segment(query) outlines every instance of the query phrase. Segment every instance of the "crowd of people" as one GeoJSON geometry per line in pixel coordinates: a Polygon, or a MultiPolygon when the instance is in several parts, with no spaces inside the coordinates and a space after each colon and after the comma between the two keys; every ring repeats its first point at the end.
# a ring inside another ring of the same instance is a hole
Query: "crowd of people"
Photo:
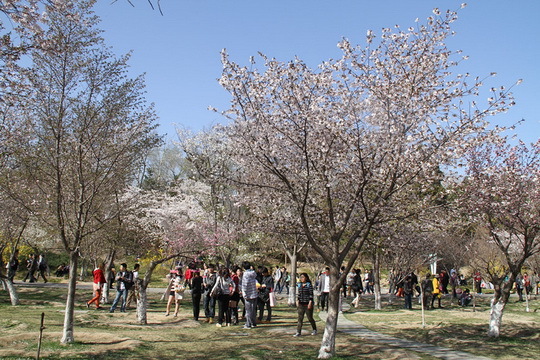
{"type": "MultiPolygon", "coordinates": [[[[174,302],[173,316],[177,317],[182,303],[191,300],[193,319],[197,321],[201,318],[208,324],[216,323],[217,327],[239,325],[243,319],[245,329],[255,328],[259,324],[272,322],[272,309],[276,304],[276,294],[289,294],[291,279],[286,267],[276,266],[270,270],[263,266],[254,267],[248,262],[228,268],[194,261],[185,267],[179,264],[167,273],[167,287],[161,299],[167,301],[165,316],[169,316],[174,302]],[[187,289],[189,294],[191,299],[186,298],[187,289]]],[[[443,269],[437,274],[428,274],[420,281],[414,271],[397,275],[389,271],[388,278],[389,294],[404,298],[404,309],[413,309],[413,298],[417,297],[420,304],[426,309],[443,308],[441,301],[444,296],[450,297],[463,307],[471,304],[473,296],[463,275],[452,269],[449,272],[443,269]]],[[[105,264],[101,263],[93,272],[93,297],[85,303],[89,309],[94,304],[96,309],[102,309],[101,303],[105,300],[104,287],[107,282],[111,290],[115,284],[116,295],[108,311],[113,314],[118,307],[122,313],[133,303],[140,299],[139,291],[142,281],[139,277],[140,264],[135,264],[133,270],[129,270],[127,263],[121,263],[118,272],[112,266],[108,280],[105,275],[105,264]]],[[[296,337],[302,333],[303,321],[306,316],[312,328],[312,336],[318,333],[313,315],[314,310],[327,311],[331,286],[330,269],[327,267],[317,274],[313,283],[307,273],[300,273],[295,282],[297,289],[297,308],[298,316],[296,337]]],[[[351,269],[343,282],[340,301],[351,298],[353,307],[358,307],[363,294],[374,294],[375,278],[372,270],[351,269]]],[[[46,283],[49,267],[43,254],[38,255],[30,254],[26,262],[27,271],[23,281],[36,282],[40,276],[46,283]]],[[[525,301],[525,297],[539,292],[540,283],[537,275],[531,276],[526,272],[517,276],[515,280],[515,289],[520,301],[525,301]]],[[[12,282],[19,267],[18,252],[17,250],[6,265],[8,279],[12,282]]],[[[473,291],[480,295],[483,288],[488,286],[478,270],[471,276],[473,291]]],[[[62,264],[56,271],[57,277],[66,271],[66,266],[62,264]]],[[[342,267],[340,276],[346,270],[342,267]]]]}

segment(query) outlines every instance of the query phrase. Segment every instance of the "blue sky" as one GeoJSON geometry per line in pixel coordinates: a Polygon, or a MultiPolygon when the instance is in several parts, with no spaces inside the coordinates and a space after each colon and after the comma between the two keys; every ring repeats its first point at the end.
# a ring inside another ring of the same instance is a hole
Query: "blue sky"
{"type": "MultiPolygon", "coordinates": [[[[134,8],[125,0],[99,0],[94,12],[102,18],[101,27],[108,45],[112,46],[115,53],[120,54],[133,50],[131,64],[133,75],[146,73],[147,99],[155,104],[160,120],[160,133],[167,133],[170,139],[175,139],[175,127],[185,127],[196,131],[225,121],[220,115],[207,110],[209,105],[224,111],[231,97],[216,83],[221,74],[220,49],[226,48],[232,59],[242,64],[247,64],[250,56],[262,52],[285,62],[297,56],[313,67],[326,59],[340,57],[340,52],[336,45],[342,37],[346,37],[356,44],[363,44],[367,30],[372,29],[377,35],[383,27],[391,27],[398,24],[404,28],[414,25],[416,17],[422,21],[430,15],[433,8],[457,10],[463,1],[445,0],[269,0],[161,0],[164,17],[156,10],[152,11],[146,0],[133,0],[134,8]]],[[[509,124],[525,118],[525,123],[517,129],[518,137],[528,142],[536,141],[540,136],[540,27],[537,20],[540,9],[540,0],[470,0],[466,8],[459,11],[459,18],[454,27],[457,35],[448,41],[449,49],[460,50],[471,57],[459,71],[482,77],[497,71],[497,76],[489,80],[485,87],[504,85],[508,87],[520,79],[524,82],[514,89],[517,105],[506,114],[498,115],[494,121],[509,124]]]]}

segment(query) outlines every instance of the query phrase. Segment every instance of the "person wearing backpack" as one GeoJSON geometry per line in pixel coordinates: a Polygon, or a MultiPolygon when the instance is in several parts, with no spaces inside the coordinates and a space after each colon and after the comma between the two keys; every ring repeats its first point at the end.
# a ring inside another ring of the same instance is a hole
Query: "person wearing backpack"
{"type": "Polygon", "coordinates": [[[121,297],[122,298],[122,302],[120,310],[122,312],[126,312],[126,302],[129,290],[130,290],[133,284],[133,276],[131,272],[127,270],[127,264],[123,262],[120,266],[120,270],[117,274],[115,279],[117,283],[116,289],[117,291],[116,296],[111,307],[109,312],[113,314],[121,297]]]}
{"type": "MultiPolygon", "coordinates": [[[[44,283],[47,283],[48,281],[46,277],[46,273],[48,266],[47,262],[43,254],[39,254],[38,261],[37,260],[38,270],[39,271],[38,278],[40,274],[41,276],[44,281],[44,283]]],[[[37,282],[37,277],[36,280],[37,282]]]]}

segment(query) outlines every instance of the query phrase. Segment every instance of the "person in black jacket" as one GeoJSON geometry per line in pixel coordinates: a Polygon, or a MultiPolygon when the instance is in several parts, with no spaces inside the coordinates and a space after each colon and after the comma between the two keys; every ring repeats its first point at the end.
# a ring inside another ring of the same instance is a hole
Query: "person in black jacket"
{"type": "Polygon", "coordinates": [[[14,282],[14,278],[16,274],[17,270],[19,266],[19,262],[18,258],[19,252],[18,250],[15,250],[7,266],[7,276],[10,282],[12,283],[14,282]]]}
{"type": "Polygon", "coordinates": [[[200,271],[196,271],[192,273],[191,286],[191,292],[193,308],[193,312],[194,320],[198,322],[200,310],[200,305],[202,293],[202,289],[203,279],[200,275],[200,271]]]}
{"type": "Polygon", "coordinates": [[[310,281],[309,277],[307,273],[300,273],[300,283],[298,283],[298,297],[297,304],[298,318],[297,329],[295,337],[301,336],[301,332],[303,324],[304,315],[307,314],[307,317],[312,327],[312,331],[311,335],[317,335],[317,330],[315,321],[313,317],[314,305],[313,287],[310,281]]]}
{"type": "Polygon", "coordinates": [[[116,286],[117,293],[116,296],[109,311],[110,313],[114,313],[114,312],[121,297],[122,297],[121,312],[126,312],[126,302],[128,294],[129,289],[133,286],[133,276],[131,272],[127,270],[127,264],[123,262],[120,266],[120,271],[116,275],[117,288],[116,286]]]}
{"type": "Polygon", "coordinates": [[[259,312],[258,321],[261,323],[264,315],[264,309],[266,306],[267,312],[266,322],[270,322],[272,315],[272,310],[270,304],[270,292],[273,291],[274,285],[274,281],[267,268],[266,267],[262,269],[260,285],[261,285],[258,290],[258,308],[259,312]]]}

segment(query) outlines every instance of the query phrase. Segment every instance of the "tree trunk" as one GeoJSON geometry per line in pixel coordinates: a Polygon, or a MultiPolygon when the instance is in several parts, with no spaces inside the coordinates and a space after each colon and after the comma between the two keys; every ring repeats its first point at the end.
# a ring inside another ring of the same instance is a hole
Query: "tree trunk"
{"type": "Polygon", "coordinates": [[[489,337],[499,337],[502,322],[503,312],[510,296],[510,292],[512,288],[513,284],[515,280],[515,275],[511,274],[508,281],[498,284],[494,282],[495,292],[494,296],[491,302],[491,307],[488,334],[489,337]]]}
{"type": "Polygon", "coordinates": [[[152,274],[156,267],[158,265],[168,260],[170,258],[167,258],[156,261],[151,261],[147,270],[144,277],[140,283],[139,293],[141,297],[137,303],[137,319],[140,324],[147,325],[147,311],[148,307],[147,288],[150,282],[152,274]]]}
{"type": "Polygon", "coordinates": [[[137,319],[140,324],[145,325],[147,324],[147,311],[148,305],[147,292],[147,288],[146,284],[142,284],[139,289],[139,292],[140,298],[137,302],[137,319]]]}
{"type": "Polygon", "coordinates": [[[81,261],[81,269],[80,273],[79,278],[80,281],[84,281],[85,264],[85,262],[84,257],[81,261]]]}
{"type": "Polygon", "coordinates": [[[2,281],[9,294],[12,306],[15,306],[19,304],[19,297],[15,287],[13,283],[8,279],[1,278],[2,281]]]}
{"type": "Polygon", "coordinates": [[[506,303],[500,299],[496,301],[494,297],[491,302],[491,307],[489,327],[488,334],[489,337],[499,337],[500,333],[500,329],[502,321],[503,313],[506,303]]]}
{"type": "Polygon", "coordinates": [[[105,305],[109,303],[109,292],[110,294],[111,285],[109,282],[110,275],[112,266],[114,261],[116,250],[112,250],[108,255],[105,262],[105,277],[107,281],[104,285],[102,297],[102,301],[105,305]]]}
{"type": "Polygon", "coordinates": [[[296,245],[292,253],[286,252],[289,256],[290,262],[291,263],[290,282],[288,300],[288,306],[292,307],[296,307],[297,287],[296,281],[297,275],[297,256],[296,245]]]}
{"type": "Polygon", "coordinates": [[[318,358],[321,359],[329,359],[335,355],[335,342],[337,330],[337,324],[339,312],[340,295],[341,287],[338,283],[339,273],[339,266],[330,266],[330,281],[331,289],[329,294],[328,311],[325,327],[318,358]]]}
{"type": "Polygon", "coordinates": [[[69,274],[68,291],[65,312],[63,335],[61,343],[65,344],[74,342],[74,314],[75,298],[77,278],[77,271],[78,259],[79,255],[77,250],[70,252],[70,265],[69,274]]]}
{"type": "Polygon", "coordinates": [[[377,250],[374,257],[374,269],[373,273],[374,281],[374,306],[375,310],[381,310],[382,308],[382,301],[380,281],[380,258],[379,253],[377,250]]]}

